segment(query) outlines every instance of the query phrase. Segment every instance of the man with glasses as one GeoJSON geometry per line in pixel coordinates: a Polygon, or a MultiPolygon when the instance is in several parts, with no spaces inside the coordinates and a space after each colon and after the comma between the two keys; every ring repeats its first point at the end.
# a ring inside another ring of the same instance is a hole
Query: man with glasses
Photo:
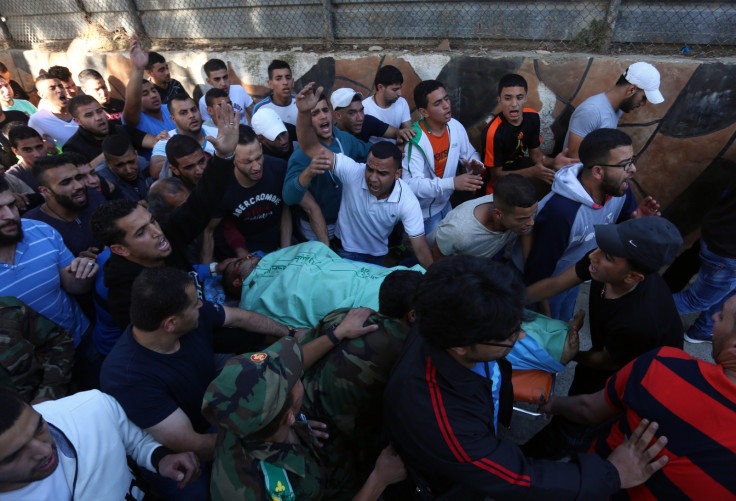
{"type": "Polygon", "coordinates": [[[642,483],[668,461],[663,458],[650,463],[667,440],[660,438],[650,449],[646,450],[657,426],[644,430],[647,422],[633,433],[626,446],[615,451],[606,459],[590,454],[581,455],[569,463],[529,460],[512,441],[498,438],[494,425],[493,381],[474,372],[475,365],[502,360],[524,333],[521,328],[525,288],[513,270],[484,258],[462,255],[447,258],[432,265],[419,283],[414,300],[416,322],[390,377],[384,395],[384,422],[395,449],[403,459],[412,478],[418,486],[428,488],[434,499],[580,499],[607,499],[619,489],[642,483]]]}
{"type": "MultiPolygon", "coordinates": [[[[603,128],[592,132],[581,142],[579,154],[581,162],[564,167],[556,173],[551,192],[540,201],[533,232],[529,238],[533,239],[525,267],[525,278],[527,283],[533,283],[544,278],[557,275],[576,263],[583,256],[595,248],[594,225],[616,223],[627,219],[650,215],[659,215],[659,205],[650,197],[645,198],[638,207],[629,183],[636,171],[631,138],[623,132],[613,129],[603,128]]],[[[572,319],[578,288],[575,287],[549,300],[551,317],[563,320],[572,319]]]]}
{"type": "Polygon", "coordinates": [[[660,80],[659,72],[653,65],[643,62],[631,64],[619,78],[614,87],[605,92],[590,97],[581,103],[573,113],[570,119],[568,132],[565,138],[564,148],[568,148],[568,157],[578,158],[578,151],[583,139],[592,131],[601,128],[616,128],[619,118],[625,113],[630,112],[645,105],[647,101],[657,105],[665,100],[659,90],[660,80]]]}

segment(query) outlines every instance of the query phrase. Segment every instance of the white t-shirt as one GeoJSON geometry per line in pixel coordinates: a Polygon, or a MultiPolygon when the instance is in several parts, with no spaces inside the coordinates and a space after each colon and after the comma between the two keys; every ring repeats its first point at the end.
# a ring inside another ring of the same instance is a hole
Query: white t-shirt
{"type": "Polygon", "coordinates": [[[66,480],[62,466],[58,464],[55,470],[50,476],[38,481],[32,482],[20,489],[7,492],[0,492],[0,501],[36,501],[43,500],[66,501],[71,500],[71,492],[66,480]]]}
{"type": "Polygon", "coordinates": [[[391,193],[388,198],[379,200],[371,194],[365,181],[365,164],[358,163],[349,157],[338,153],[335,157],[334,172],[343,184],[343,192],[336,225],[336,233],[346,251],[362,253],[377,256],[387,255],[388,249],[388,238],[397,222],[402,221],[406,232],[410,239],[424,234],[424,224],[419,202],[407,184],[401,179],[397,180],[391,193]]]}
{"type": "Polygon", "coordinates": [[[58,118],[51,112],[47,110],[40,110],[29,117],[28,125],[37,131],[43,138],[52,140],[58,148],[61,148],[71,136],[77,132],[79,125],[73,120],[66,122],[58,118]]]}
{"type": "Polygon", "coordinates": [[[435,232],[434,239],[440,251],[447,256],[457,254],[467,254],[475,256],[492,258],[517,236],[513,231],[497,232],[490,230],[480,223],[474,214],[474,209],[481,204],[488,204],[493,202],[493,195],[488,195],[462,203],[451,211],[442,221],[435,232]]]}
{"type": "MultiPolygon", "coordinates": [[[[365,114],[371,115],[396,128],[400,128],[402,123],[411,120],[411,115],[407,101],[401,96],[387,109],[382,108],[375,103],[374,96],[370,96],[362,101],[365,110],[365,114]]],[[[382,140],[389,140],[395,143],[395,140],[385,138],[371,137],[370,142],[375,143],[382,140]]]]}
{"type": "Polygon", "coordinates": [[[295,125],[297,120],[298,112],[295,101],[295,97],[293,94],[290,104],[283,106],[275,103],[270,96],[256,103],[253,112],[255,116],[256,111],[262,108],[267,108],[271,109],[277,113],[283,122],[295,125]]]}
{"type": "MultiPolygon", "coordinates": [[[[245,111],[254,101],[241,85],[231,85],[229,88],[229,96],[234,109],[240,112],[240,124],[249,125],[248,117],[245,111]]],[[[205,121],[212,118],[205,108],[207,108],[204,94],[199,101],[199,108],[203,121],[205,121]]],[[[212,88],[210,85],[204,92],[212,88]]]]}

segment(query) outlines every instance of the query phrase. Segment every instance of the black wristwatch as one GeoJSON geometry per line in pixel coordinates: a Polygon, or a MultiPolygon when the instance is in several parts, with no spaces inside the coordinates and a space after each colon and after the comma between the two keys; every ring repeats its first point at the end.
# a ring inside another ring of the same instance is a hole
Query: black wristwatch
{"type": "Polygon", "coordinates": [[[340,344],[340,339],[338,339],[334,332],[337,326],[336,324],[332,324],[327,327],[326,328],[324,332],[327,338],[336,346],[340,344]]]}
{"type": "Polygon", "coordinates": [[[287,326],[288,328],[288,336],[293,337],[296,335],[296,331],[293,327],[287,326]]]}

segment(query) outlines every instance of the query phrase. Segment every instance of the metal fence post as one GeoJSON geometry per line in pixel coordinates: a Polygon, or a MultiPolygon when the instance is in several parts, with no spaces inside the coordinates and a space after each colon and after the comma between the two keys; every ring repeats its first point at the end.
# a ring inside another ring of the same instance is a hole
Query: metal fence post
{"type": "Polygon", "coordinates": [[[135,29],[140,38],[151,40],[150,39],[147,34],[144,26],[140,18],[140,14],[137,6],[135,0],[127,0],[128,10],[135,26],[135,29]]]}
{"type": "Polygon", "coordinates": [[[5,22],[5,17],[0,15],[0,39],[7,49],[12,49],[14,46],[14,41],[11,33],[5,22]]]}
{"type": "Polygon", "coordinates": [[[614,32],[621,1],[619,0],[610,0],[607,14],[606,21],[608,28],[607,35],[606,33],[605,47],[610,47],[614,32]]]}
{"type": "Polygon", "coordinates": [[[324,23],[325,33],[325,38],[326,42],[330,43],[334,42],[334,27],[333,23],[334,19],[332,0],[323,0],[324,23]]]}

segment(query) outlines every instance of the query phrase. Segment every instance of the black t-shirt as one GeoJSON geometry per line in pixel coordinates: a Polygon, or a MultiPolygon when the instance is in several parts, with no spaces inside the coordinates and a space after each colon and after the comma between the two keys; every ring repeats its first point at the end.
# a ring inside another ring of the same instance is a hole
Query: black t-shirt
{"type": "MultiPolygon", "coordinates": [[[[617,365],[622,366],[639,356],[653,349],[665,346],[669,346],[683,349],[683,327],[669,288],[661,277],[656,273],[651,273],[630,292],[616,299],[602,299],[603,283],[593,280],[591,283],[589,301],[589,321],[593,351],[599,351],[605,348],[617,365]]],[[[575,375],[569,394],[572,395],[596,392],[604,388],[606,380],[615,372],[589,368],[577,365],[575,375]]]]}
{"type": "Polygon", "coordinates": [[[522,163],[529,148],[533,149],[540,146],[540,121],[538,113],[529,109],[524,109],[522,123],[517,126],[510,124],[501,113],[488,126],[485,138],[485,147],[483,153],[483,161],[486,166],[493,167],[503,167],[503,171],[512,171],[529,166],[522,163]]]}
{"type": "Polygon", "coordinates": [[[102,106],[105,113],[108,119],[112,124],[117,125],[122,125],[122,116],[124,108],[125,102],[121,100],[113,98],[110,98],[108,104],[102,106]]]}
{"type": "Polygon", "coordinates": [[[287,165],[283,160],[264,155],[263,176],[255,186],[248,188],[241,186],[234,177],[231,181],[220,205],[215,213],[215,217],[229,217],[234,221],[237,228],[245,239],[247,248],[252,252],[257,251],[270,252],[276,250],[280,247],[280,226],[283,207],[282,191],[287,165]]]}
{"type": "Polygon", "coordinates": [[[164,89],[165,88],[160,87],[151,81],[152,85],[157,89],[161,97],[162,104],[168,104],[170,98],[177,94],[183,93],[189,95],[178,80],[172,78],[169,84],[168,88],[164,89]]]}
{"type": "MultiPolygon", "coordinates": [[[[77,131],[69,138],[62,148],[63,153],[71,151],[83,155],[89,162],[102,153],[102,144],[105,139],[98,139],[85,129],[80,126],[77,131]]],[[[127,136],[135,149],[139,151],[144,148],[142,144],[145,137],[146,133],[130,125],[115,125],[110,122],[110,130],[111,134],[122,134],[127,136]]]]}
{"type": "Polygon", "coordinates": [[[23,112],[18,110],[9,110],[4,112],[4,119],[0,123],[0,131],[6,124],[17,121],[27,125],[30,117],[23,112]]]}
{"type": "Polygon", "coordinates": [[[363,126],[360,133],[353,135],[357,138],[363,141],[368,142],[371,137],[383,137],[383,136],[390,125],[373,116],[365,114],[364,119],[363,126]]]}

